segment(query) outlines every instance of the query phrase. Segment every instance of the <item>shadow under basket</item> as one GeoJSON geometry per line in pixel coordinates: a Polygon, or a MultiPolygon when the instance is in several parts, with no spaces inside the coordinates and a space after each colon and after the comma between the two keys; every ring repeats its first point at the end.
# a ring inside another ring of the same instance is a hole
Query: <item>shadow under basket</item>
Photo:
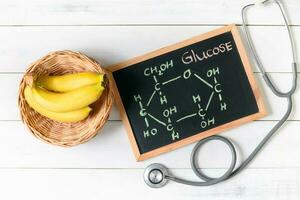
{"type": "Polygon", "coordinates": [[[100,66],[96,61],[78,52],[66,51],[58,51],[56,52],[50,53],[38,60],[29,67],[25,73],[21,81],[19,91],[19,97],[18,101],[22,120],[28,127],[34,136],[48,143],[56,145],[68,147],[69,146],[74,146],[86,142],[95,136],[103,126],[108,119],[113,101],[113,96],[111,88],[111,83],[107,82],[103,93],[99,99],[90,106],[92,110],[88,117],[80,122],[72,123],[63,123],[55,121],[41,115],[30,107],[27,103],[24,97],[24,90],[28,82],[27,78],[30,74],[31,77],[36,77],[40,75],[60,75],[72,73],[84,72],[88,71],[102,73],[106,74],[108,72],[100,66]]]}

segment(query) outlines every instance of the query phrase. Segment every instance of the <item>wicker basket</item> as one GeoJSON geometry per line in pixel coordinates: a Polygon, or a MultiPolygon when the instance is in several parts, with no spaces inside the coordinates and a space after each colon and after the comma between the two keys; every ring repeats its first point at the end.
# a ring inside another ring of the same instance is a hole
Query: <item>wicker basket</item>
{"type": "Polygon", "coordinates": [[[22,120],[28,127],[33,134],[35,136],[40,139],[49,143],[61,146],[72,146],[84,143],[94,137],[103,126],[108,119],[113,99],[112,91],[109,83],[106,84],[106,88],[101,97],[101,98],[91,105],[93,109],[88,118],[82,121],[74,123],[62,123],[52,120],[41,115],[32,109],[26,102],[23,94],[26,84],[30,84],[28,79],[29,75],[35,77],[46,74],[51,75],[59,75],[78,72],[88,71],[106,73],[106,71],[94,60],[80,53],[65,50],[67,51],[59,51],[51,53],[38,60],[28,68],[20,84],[19,95],[19,104],[22,120]]]}

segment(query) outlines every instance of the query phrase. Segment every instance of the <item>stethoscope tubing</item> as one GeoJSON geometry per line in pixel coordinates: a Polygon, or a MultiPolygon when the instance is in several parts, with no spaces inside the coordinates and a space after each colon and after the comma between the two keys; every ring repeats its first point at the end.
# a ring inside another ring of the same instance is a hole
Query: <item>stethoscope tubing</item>
{"type": "Polygon", "coordinates": [[[190,160],[192,168],[195,174],[204,181],[202,182],[190,181],[173,176],[168,174],[165,178],[172,181],[183,184],[195,186],[208,186],[216,184],[222,182],[231,178],[241,172],[254,158],[262,149],[272,136],[276,133],[289,117],[292,110],[292,96],[287,97],[288,101],[288,108],[286,112],[280,121],[275,125],[258,145],[254,150],[240,166],[234,170],[237,161],[237,157],[235,148],[232,142],[228,139],[222,136],[212,136],[199,141],[195,146],[191,154],[191,158],[190,160]],[[202,172],[198,165],[198,161],[197,156],[201,146],[208,142],[214,140],[218,140],[224,142],[230,148],[232,157],[231,163],[227,171],[221,177],[217,178],[213,178],[209,177],[202,172]]]}
{"type": "MultiPolygon", "coordinates": [[[[297,86],[297,72],[296,53],[296,49],[291,29],[290,29],[286,13],[285,13],[284,9],[278,0],[273,1],[279,6],[282,16],[283,16],[288,33],[292,51],[293,57],[292,67],[293,73],[293,82],[292,86],[289,91],[283,92],[277,89],[266,72],[256,52],[251,38],[246,24],[246,18],[245,14],[247,9],[255,5],[256,4],[250,4],[243,7],[241,14],[242,14],[243,26],[246,36],[247,41],[250,48],[250,52],[254,58],[256,64],[260,71],[263,75],[263,78],[267,85],[272,91],[276,96],[287,99],[287,110],[283,116],[275,125],[257,146],[245,161],[244,161],[236,168],[237,159],[237,155],[236,150],[232,142],[228,139],[222,136],[212,136],[199,141],[195,146],[192,152],[190,161],[192,169],[199,178],[203,180],[202,182],[191,181],[179,178],[169,174],[165,174],[164,178],[178,183],[190,185],[195,186],[207,186],[216,184],[222,182],[231,178],[239,173],[248,166],[248,165],[262,149],[265,145],[270,139],[280,128],[287,120],[291,113],[293,106],[293,102],[292,97],[296,90],[297,86]],[[204,174],[199,167],[198,163],[198,153],[201,147],[206,143],[213,140],[217,140],[223,142],[228,146],[231,151],[232,159],[229,167],[225,173],[221,177],[215,178],[210,177],[204,174]]],[[[262,2],[263,4],[268,2],[271,0],[267,0],[262,2]]]]}

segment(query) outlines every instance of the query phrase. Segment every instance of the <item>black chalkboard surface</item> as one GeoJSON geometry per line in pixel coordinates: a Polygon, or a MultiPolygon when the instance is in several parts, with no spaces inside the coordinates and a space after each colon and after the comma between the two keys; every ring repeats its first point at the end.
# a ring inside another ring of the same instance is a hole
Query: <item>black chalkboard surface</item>
{"type": "Polygon", "coordinates": [[[235,126],[261,117],[265,115],[263,103],[253,77],[250,66],[237,29],[234,25],[230,25],[145,55],[110,67],[112,83],[117,103],[126,126],[137,160],[143,160],[148,158],[209,136],[235,126]]]}

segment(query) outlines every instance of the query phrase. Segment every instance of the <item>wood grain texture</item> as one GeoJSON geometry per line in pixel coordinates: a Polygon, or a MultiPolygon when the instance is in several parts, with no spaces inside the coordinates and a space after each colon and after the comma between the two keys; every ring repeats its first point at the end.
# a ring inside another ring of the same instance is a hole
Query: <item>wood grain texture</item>
{"type": "MultiPolygon", "coordinates": [[[[198,188],[170,183],[163,188],[159,189],[152,189],[145,185],[142,178],[143,169],[131,170],[132,169],[113,170],[115,169],[79,170],[45,169],[6,169],[0,171],[0,186],[2,190],[0,194],[0,198],[8,200],[23,199],[42,200],[65,199],[79,200],[86,199],[92,200],[105,199],[142,199],[146,200],[161,199],[169,199],[180,200],[184,199],[195,200],[203,199],[208,200],[231,200],[235,199],[244,200],[262,200],[266,199],[279,200],[287,200],[299,199],[300,181],[300,169],[246,169],[243,174],[238,176],[227,182],[215,186],[198,188]]],[[[179,169],[177,170],[172,170],[172,172],[184,177],[194,180],[197,180],[191,169],[179,169]]],[[[212,176],[219,175],[223,172],[214,168],[208,171],[212,176]]]]}
{"type": "MultiPolygon", "coordinates": [[[[0,94],[0,120],[20,120],[19,111],[17,106],[17,102],[18,90],[17,89],[22,76],[22,73],[14,74],[2,73],[4,74],[0,74],[0,85],[2,85],[2,91],[0,94]]],[[[265,84],[262,79],[261,74],[255,72],[254,76],[258,84],[261,89],[262,95],[266,103],[267,109],[271,112],[262,120],[279,120],[286,108],[286,100],[276,97],[265,84]]],[[[277,86],[284,91],[287,91],[291,85],[292,81],[292,73],[271,73],[271,76],[274,80],[277,86]]],[[[110,115],[110,120],[120,120],[120,116],[115,106],[114,105],[110,115]]],[[[300,107],[296,106],[290,119],[293,120],[300,120],[300,107]]],[[[296,103],[300,101],[300,93],[296,91],[294,99],[296,103]]]]}
{"type": "MultiPolygon", "coordinates": [[[[92,26],[42,27],[0,27],[0,54],[1,72],[24,72],[28,65],[51,51],[70,49],[76,51],[80,51],[98,60],[104,66],[111,65],[146,53],[181,41],[189,38],[218,28],[218,26],[124,26],[92,26]]],[[[291,72],[291,57],[290,48],[287,35],[284,27],[268,26],[257,26],[250,27],[250,31],[253,36],[257,50],[268,72],[291,72]]],[[[297,46],[300,46],[300,27],[293,27],[297,46]]],[[[298,51],[298,57],[300,57],[300,51],[298,51]]],[[[253,70],[258,71],[255,67],[253,70]]]]}
{"type": "MultiPolygon", "coordinates": [[[[174,0],[170,1],[164,0],[126,0],[126,2],[119,0],[88,0],[84,1],[80,0],[32,0],[24,2],[23,0],[0,1],[0,11],[1,15],[0,22],[1,25],[98,25],[117,24],[122,25],[137,24],[222,24],[241,23],[241,17],[240,12],[242,7],[249,3],[253,3],[253,0],[232,1],[224,0],[174,0]]],[[[260,8],[249,11],[250,24],[282,24],[282,18],[275,5],[271,3],[268,10],[260,8]]],[[[300,16],[299,12],[300,6],[297,0],[284,0],[286,6],[289,11],[292,23],[295,25],[300,25],[300,16]]]]}
{"type": "MultiPolygon", "coordinates": [[[[189,160],[191,151],[195,144],[192,144],[143,162],[136,162],[127,137],[124,127],[120,121],[108,122],[100,133],[92,140],[82,145],[70,148],[63,148],[47,144],[33,137],[21,122],[2,122],[0,124],[0,132],[1,138],[0,153],[1,160],[0,164],[0,168],[94,168],[109,168],[114,169],[143,168],[149,164],[155,162],[163,163],[172,168],[190,168],[189,160]]],[[[300,168],[300,157],[297,155],[300,150],[299,142],[300,138],[299,131],[300,122],[292,121],[294,122],[288,122],[263,150],[249,167],[252,168],[300,168]]],[[[231,138],[237,147],[239,162],[245,159],[261,140],[276,122],[259,121],[247,124],[222,133],[222,135],[231,138]]],[[[225,145],[217,141],[214,141],[205,145],[199,154],[200,162],[200,166],[206,168],[226,168],[229,164],[231,158],[229,151],[225,145]]]]}
{"type": "MultiPolygon", "coordinates": [[[[153,162],[161,162],[172,168],[172,172],[180,176],[197,180],[191,170],[189,164],[189,157],[193,144],[142,163],[135,162],[124,128],[119,120],[119,115],[114,108],[110,119],[115,121],[109,121],[103,130],[96,138],[81,146],[65,149],[48,145],[34,138],[19,120],[17,105],[17,89],[20,78],[28,65],[50,51],[66,49],[81,51],[100,61],[105,67],[214,29],[219,25],[241,23],[240,11],[243,5],[254,1],[250,0],[237,1],[219,0],[147,0],[143,1],[135,0],[28,0],[0,1],[0,83],[2,91],[0,95],[0,180],[0,199],[29,199],[34,200],[47,199],[130,199],[171,199],[241,200],[298,200],[300,196],[300,161],[299,157],[300,147],[299,143],[300,111],[297,105],[290,119],[295,121],[288,122],[263,150],[249,167],[244,172],[234,179],[216,186],[200,188],[178,185],[172,182],[164,188],[157,190],[149,189],[142,180],[143,167],[153,162]]],[[[268,10],[261,8],[249,11],[249,24],[258,26],[250,26],[258,52],[268,72],[272,72],[273,77],[280,88],[287,89],[291,82],[290,65],[291,56],[288,40],[285,34],[281,17],[274,6],[268,6],[268,10]]],[[[235,141],[239,153],[239,159],[244,159],[252,150],[276,121],[257,121],[221,134],[235,141]]],[[[225,146],[217,142],[213,142],[204,146],[199,156],[203,168],[226,168],[230,161],[230,155],[225,146]]],[[[263,89],[272,114],[263,120],[278,120],[284,111],[286,102],[275,97],[265,86],[259,74],[255,74],[257,80],[263,89]]],[[[291,18],[298,48],[300,47],[300,0],[283,0],[291,18]]],[[[209,169],[209,174],[220,175],[225,169],[209,169]]],[[[298,91],[294,99],[296,103],[300,102],[300,96],[298,91]]]]}

